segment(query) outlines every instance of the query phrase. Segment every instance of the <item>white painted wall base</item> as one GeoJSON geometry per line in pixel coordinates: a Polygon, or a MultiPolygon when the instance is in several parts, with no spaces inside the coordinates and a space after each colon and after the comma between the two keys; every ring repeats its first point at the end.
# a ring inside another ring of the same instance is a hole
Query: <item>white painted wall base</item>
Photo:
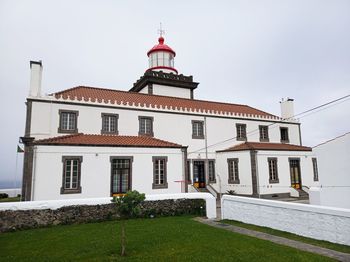
{"type": "Polygon", "coordinates": [[[312,203],[314,205],[321,205],[321,203],[320,188],[315,187],[311,187],[309,191],[309,199],[310,203],[312,203]]]}
{"type": "Polygon", "coordinates": [[[293,203],[284,202],[269,200],[257,199],[224,195],[221,202],[222,212],[222,219],[229,219],[251,224],[268,227],[316,239],[328,241],[341,244],[350,245],[350,209],[345,209],[293,203]]]}

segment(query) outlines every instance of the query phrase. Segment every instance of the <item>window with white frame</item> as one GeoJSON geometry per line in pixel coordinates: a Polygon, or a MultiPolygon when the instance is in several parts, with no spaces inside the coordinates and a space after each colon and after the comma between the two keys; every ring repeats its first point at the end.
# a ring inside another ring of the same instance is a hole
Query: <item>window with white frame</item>
{"type": "Polygon", "coordinates": [[[319,181],[318,173],[317,160],[316,158],[312,158],[313,169],[314,179],[313,177],[314,181],[319,181]]]}
{"type": "Polygon", "coordinates": [[[58,132],[61,133],[74,133],[78,132],[77,125],[77,123],[78,111],[59,110],[59,114],[60,116],[58,132]]]}
{"type": "Polygon", "coordinates": [[[192,138],[195,139],[204,139],[204,121],[202,121],[192,120],[192,138]]]}
{"type": "Polygon", "coordinates": [[[153,117],[139,116],[139,135],[142,135],[153,136],[153,117]]]}
{"type": "Polygon", "coordinates": [[[268,126],[264,126],[260,125],[259,128],[260,141],[263,142],[267,142],[269,141],[268,126]]]}
{"type": "Polygon", "coordinates": [[[228,183],[231,184],[239,184],[240,182],[239,177],[239,173],[238,162],[239,162],[238,158],[229,158],[228,160],[227,158],[228,166],[228,183]]]}
{"type": "Polygon", "coordinates": [[[236,124],[236,139],[241,141],[245,141],[247,140],[246,131],[246,124],[236,124]]]}
{"type": "Polygon", "coordinates": [[[103,113],[101,114],[102,118],[102,128],[101,133],[104,134],[118,134],[118,115],[116,114],[107,114],[103,113]]]}
{"type": "Polygon", "coordinates": [[[64,156],[62,157],[63,167],[63,176],[62,181],[61,194],[77,193],[81,193],[81,184],[80,186],[81,178],[81,170],[82,156],[64,156]]]}
{"type": "Polygon", "coordinates": [[[272,183],[279,183],[278,172],[277,162],[277,158],[268,158],[269,177],[269,182],[272,183]]]}
{"type": "Polygon", "coordinates": [[[167,177],[167,157],[165,156],[155,156],[152,158],[153,162],[153,183],[152,188],[155,189],[168,188],[167,177]]]}

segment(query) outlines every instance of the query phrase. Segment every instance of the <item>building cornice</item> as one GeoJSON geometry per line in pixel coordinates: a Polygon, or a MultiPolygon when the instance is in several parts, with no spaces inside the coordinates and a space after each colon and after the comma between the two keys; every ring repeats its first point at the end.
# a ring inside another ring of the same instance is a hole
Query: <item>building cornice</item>
{"type": "Polygon", "coordinates": [[[137,103],[122,102],[118,103],[111,103],[111,101],[94,101],[94,102],[90,100],[86,101],[83,99],[71,99],[69,96],[67,99],[61,98],[56,99],[54,96],[49,96],[44,98],[38,98],[28,97],[27,101],[39,102],[44,103],[64,104],[84,106],[93,107],[108,108],[122,110],[127,110],[171,114],[187,115],[203,117],[221,118],[242,120],[249,121],[255,121],[280,123],[285,124],[293,124],[300,125],[300,122],[287,121],[275,116],[265,116],[248,114],[240,113],[233,113],[221,111],[215,111],[205,112],[202,110],[194,110],[184,107],[163,107],[156,105],[149,104],[149,105],[137,103]]]}
{"type": "Polygon", "coordinates": [[[143,74],[145,75],[141,76],[139,80],[133,84],[133,87],[128,91],[133,92],[138,92],[143,89],[143,88],[149,84],[156,84],[175,87],[179,88],[183,88],[192,90],[196,89],[199,83],[197,82],[193,82],[193,77],[191,76],[185,76],[181,74],[179,75],[171,73],[167,73],[160,71],[156,71],[148,70],[143,74]]]}

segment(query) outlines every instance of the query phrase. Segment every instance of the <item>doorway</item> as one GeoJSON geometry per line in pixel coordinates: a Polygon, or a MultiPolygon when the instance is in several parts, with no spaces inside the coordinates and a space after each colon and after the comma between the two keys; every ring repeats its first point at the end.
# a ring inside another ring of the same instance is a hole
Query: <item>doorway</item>
{"type": "Polygon", "coordinates": [[[290,170],[291,180],[291,186],[296,189],[301,189],[302,186],[301,181],[300,164],[300,159],[296,159],[292,158],[294,159],[289,159],[290,170]]]}
{"type": "Polygon", "coordinates": [[[205,174],[205,163],[202,159],[202,161],[193,161],[193,185],[198,188],[204,188],[206,187],[205,174]]]}

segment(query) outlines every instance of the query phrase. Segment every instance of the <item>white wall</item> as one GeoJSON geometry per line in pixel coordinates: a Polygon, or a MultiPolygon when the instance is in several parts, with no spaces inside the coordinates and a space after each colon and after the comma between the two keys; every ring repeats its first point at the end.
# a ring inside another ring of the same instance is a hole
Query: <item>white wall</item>
{"type": "Polygon", "coordinates": [[[350,245],[350,209],[344,209],[292,203],[278,201],[257,199],[224,195],[222,199],[222,219],[227,219],[239,221],[250,224],[267,227],[292,233],[316,239],[324,240],[341,244],[350,245]]]}
{"type": "MultiPolygon", "coordinates": [[[[33,102],[32,111],[31,136],[39,139],[63,135],[57,132],[59,124],[59,109],[72,110],[79,110],[78,123],[78,132],[89,134],[100,134],[102,125],[101,113],[108,113],[119,114],[118,127],[120,135],[138,135],[139,127],[139,123],[138,116],[149,116],[154,117],[154,135],[155,137],[183,145],[188,146],[189,158],[204,158],[205,148],[205,139],[192,139],[192,120],[199,120],[204,121],[204,116],[184,114],[174,114],[163,112],[153,112],[134,110],[126,110],[115,108],[92,107],[68,104],[44,103],[33,102]]],[[[247,133],[257,130],[259,125],[270,125],[272,121],[249,120],[233,118],[222,118],[209,116],[207,119],[208,146],[222,141],[227,140],[236,136],[236,123],[243,123],[247,124],[247,133]]],[[[299,130],[297,124],[276,123],[275,125],[269,127],[270,142],[280,142],[280,136],[279,126],[286,126],[289,128],[290,144],[299,144],[299,130]]],[[[231,140],[209,148],[210,158],[214,157],[217,150],[221,150],[243,142],[232,139],[231,140]]],[[[248,134],[248,141],[252,141],[259,142],[259,131],[248,134]]]]}
{"type": "Polygon", "coordinates": [[[259,184],[260,194],[290,193],[289,189],[291,186],[291,182],[289,162],[289,158],[299,158],[300,162],[301,182],[303,186],[309,187],[318,185],[318,182],[313,182],[312,152],[292,151],[259,151],[257,154],[259,184]],[[277,157],[277,164],[279,183],[269,183],[269,172],[268,163],[267,159],[271,157],[277,157]]]}
{"type": "Polygon", "coordinates": [[[350,133],[343,136],[320,145],[313,148],[313,150],[317,158],[320,187],[319,190],[320,198],[319,200],[321,205],[338,207],[349,208],[350,210],[350,133]]]}
{"type": "Polygon", "coordinates": [[[111,169],[110,156],[133,156],[132,171],[132,189],[147,194],[181,193],[181,183],[175,182],[184,179],[184,175],[182,170],[183,160],[181,149],[176,149],[170,148],[166,149],[156,148],[129,148],[107,147],[81,147],[59,146],[35,146],[34,153],[33,182],[32,192],[34,200],[72,199],[77,198],[87,198],[106,197],[110,196],[111,176],[111,169]],[[60,190],[62,185],[62,179],[63,169],[62,156],[82,156],[83,160],[81,167],[81,182],[82,192],[78,194],[60,194],[60,190]],[[168,156],[167,169],[167,175],[168,189],[152,189],[153,177],[153,167],[152,156],[168,156]]]}
{"type": "MultiPolygon", "coordinates": [[[[300,159],[300,164],[302,185],[310,187],[318,185],[318,182],[314,182],[313,178],[312,159],[313,153],[311,152],[289,151],[257,151],[257,164],[258,194],[264,195],[265,194],[289,193],[291,185],[289,162],[289,158],[291,157],[300,159]],[[269,168],[267,159],[270,157],[277,157],[277,164],[279,183],[269,183],[269,168]]],[[[252,183],[251,164],[250,151],[244,151],[222,152],[217,154],[216,159],[216,172],[221,178],[221,187],[220,184],[220,179],[216,179],[216,183],[212,186],[219,192],[225,193],[228,190],[234,190],[238,194],[245,194],[252,195],[252,183]],[[230,158],[239,158],[239,170],[240,184],[228,184],[228,168],[227,159],[230,158]]]]}
{"type": "Polygon", "coordinates": [[[217,165],[216,166],[216,173],[220,178],[216,178],[216,183],[212,184],[216,191],[223,193],[227,192],[229,190],[234,190],[238,194],[243,194],[252,195],[252,183],[251,168],[250,155],[249,151],[241,151],[239,152],[232,152],[218,153],[216,161],[217,165]],[[239,162],[238,164],[240,184],[228,184],[228,166],[227,159],[229,158],[239,158],[239,162]],[[221,179],[221,186],[220,184],[220,180],[221,179]]]}
{"type": "Polygon", "coordinates": [[[167,86],[155,84],[153,84],[153,94],[155,95],[159,95],[184,98],[190,99],[191,97],[191,93],[190,89],[173,87],[171,86],[167,86]]]}
{"type": "MultiPolygon", "coordinates": [[[[119,115],[118,124],[119,135],[130,135],[137,136],[139,129],[139,116],[149,116],[154,118],[153,127],[154,137],[186,146],[188,146],[188,159],[205,159],[205,139],[192,139],[192,120],[205,121],[204,117],[199,115],[186,113],[176,114],[160,110],[156,108],[152,108],[153,112],[129,107],[124,109],[120,108],[93,106],[74,105],[66,103],[44,103],[33,101],[32,108],[31,136],[40,139],[67,134],[58,133],[59,121],[59,109],[79,111],[78,122],[78,132],[88,134],[100,134],[102,125],[101,113],[110,113],[119,115]]],[[[270,142],[280,142],[280,126],[289,127],[290,144],[299,144],[299,128],[297,124],[280,123],[276,123],[272,121],[239,119],[232,117],[220,117],[206,116],[207,129],[208,159],[216,159],[216,150],[222,150],[243,142],[235,140],[236,132],[236,123],[243,123],[247,125],[248,141],[252,141],[259,142],[259,125],[266,125],[275,124],[269,127],[269,134],[270,142]]],[[[241,194],[252,194],[251,183],[250,158],[249,153],[245,154],[243,153],[240,160],[240,176],[242,183],[248,186],[230,185],[227,184],[227,158],[216,161],[216,171],[223,176],[221,179],[221,188],[218,179],[216,184],[213,185],[217,191],[225,192],[232,189],[241,194]]],[[[179,164],[177,170],[181,169],[179,164]]]]}

